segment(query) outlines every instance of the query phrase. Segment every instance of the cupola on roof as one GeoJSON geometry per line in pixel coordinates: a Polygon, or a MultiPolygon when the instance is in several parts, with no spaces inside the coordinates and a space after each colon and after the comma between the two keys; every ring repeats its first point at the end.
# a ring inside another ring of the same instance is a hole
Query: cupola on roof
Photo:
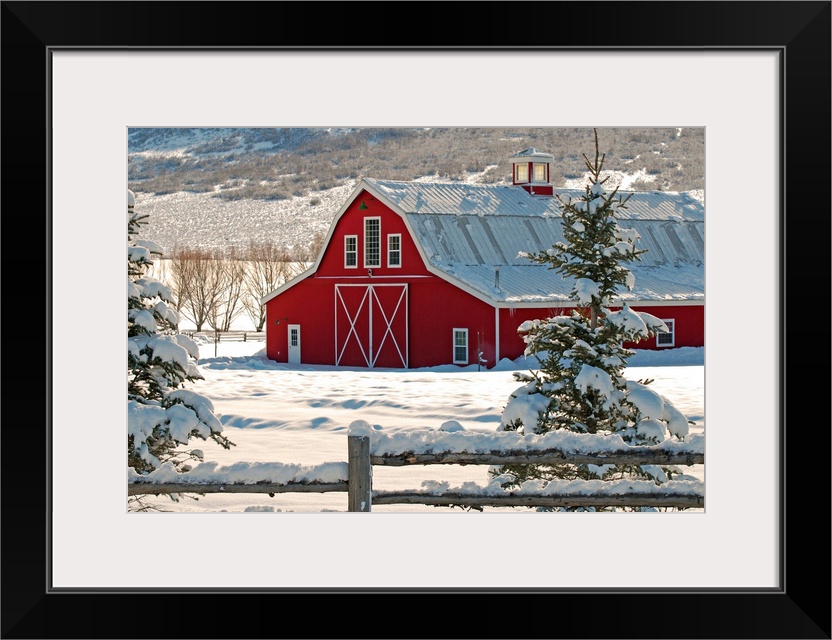
{"type": "Polygon", "coordinates": [[[554,158],[552,154],[542,152],[532,147],[519,152],[510,158],[512,166],[512,185],[521,186],[531,194],[536,196],[551,197],[553,194],[551,182],[551,175],[554,158]]]}

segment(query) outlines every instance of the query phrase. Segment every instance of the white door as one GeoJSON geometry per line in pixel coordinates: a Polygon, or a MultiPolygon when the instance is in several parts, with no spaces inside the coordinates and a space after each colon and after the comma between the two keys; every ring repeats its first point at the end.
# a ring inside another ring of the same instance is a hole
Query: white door
{"type": "Polygon", "coordinates": [[[301,362],[300,355],[301,344],[300,325],[294,324],[296,325],[288,325],[288,363],[293,363],[298,364],[301,362]]]}

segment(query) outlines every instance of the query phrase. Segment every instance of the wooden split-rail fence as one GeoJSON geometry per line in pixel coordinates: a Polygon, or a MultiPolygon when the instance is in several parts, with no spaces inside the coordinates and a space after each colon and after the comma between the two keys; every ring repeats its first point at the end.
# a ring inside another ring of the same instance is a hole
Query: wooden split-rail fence
{"type": "Polygon", "coordinates": [[[200,331],[183,331],[184,334],[192,338],[196,336],[200,336],[213,342],[236,342],[259,341],[264,341],[266,336],[265,332],[234,330],[225,331],[204,330],[200,331]]]}
{"type": "MultiPolygon", "coordinates": [[[[128,495],[187,493],[236,493],[269,494],[296,492],[347,492],[349,512],[370,512],[373,505],[414,504],[480,509],[487,507],[651,507],[704,508],[704,484],[697,479],[669,480],[659,485],[650,480],[619,480],[557,481],[550,483],[528,483],[513,489],[503,488],[495,482],[483,487],[434,490],[382,490],[373,486],[372,466],[446,465],[571,464],[610,465],[614,464],[683,466],[704,464],[704,436],[694,434],[685,442],[674,442],[670,445],[605,447],[592,452],[567,446],[545,446],[470,452],[458,446],[442,450],[438,445],[427,451],[409,450],[372,452],[370,435],[348,435],[348,461],[297,469],[297,465],[285,465],[294,469],[292,477],[274,471],[276,463],[250,463],[254,477],[260,469],[260,479],[235,482],[207,475],[190,479],[186,473],[172,481],[169,475],[158,481],[152,473],[145,476],[134,474],[128,481],[128,495]],[[327,467],[327,474],[318,473],[322,467],[327,467]]],[[[456,432],[455,444],[459,443],[460,434],[456,432]]]]}

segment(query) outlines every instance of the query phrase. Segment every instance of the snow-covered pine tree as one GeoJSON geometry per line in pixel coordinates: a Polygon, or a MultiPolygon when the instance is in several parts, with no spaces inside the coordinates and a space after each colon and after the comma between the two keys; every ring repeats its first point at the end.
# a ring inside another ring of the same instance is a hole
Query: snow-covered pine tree
{"type": "MultiPolygon", "coordinates": [[[[647,383],[624,380],[626,361],[635,353],[623,347],[623,342],[635,342],[667,330],[663,322],[650,314],[631,310],[626,303],[618,312],[608,308],[622,287],[631,290],[635,281],[627,264],[639,259],[644,250],[636,248],[637,231],[620,227],[617,220],[629,197],[619,196],[617,187],[609,194],[603,186],[607,179],[602,177],[604,156],[600,154],[596,129],[594,161],[583,155],[589,176],[584,195],[578,199],[560,198],[564,241],[543,252],[525,254],[533,263],[544,264],[575,280],[571,295],[576,309],[567,314],[523,323],[518,329],[527,346],[525,354],[536,358],[540,369],[514,375],[523,385],[511,395],[502,415],[500,429],[538,435],[556,429],[595,434],[619,434],[625,442],[636,444],[657,443],[671,436],[681,439],[688,433],[688,419],[666,399],[648,388],[647,383]]],[[[557,464],[553,465],[509,465],[490,469],[493,475],[507,474],[505,486],[515,486],[529,479],[616,479],[626,477],[649,478],[660,484],[679,471],[673,467],[557,464]]]]}
{"type": "MultiPolygon", "coordinates": [[[[153,242],[137,239],[141,226],[146,223],[146,217],[135,213],[135,195],[128,189],[128,346],[128,378],[127,411],[128,416],[127,463],[138,473],[147,473],[165,464],[169,464],[179,471],[188,471],[190,461],[204,459],[201,449],[188,449],[191,439],[212,440],[228,450],[234,444],[222,435],[222,426],[209,399],[184,387],[185,383],[203,379],[196,365],[199,355],[198,345],[186,335],[178,333],[179,316],[173,308],[174,300],[171,290],[159,281],[147,275],[154,254],[162,255],[160,247],[153,242]]],[[[146,507],[140,500],[132,500],[132,506],[146,507]]]]}

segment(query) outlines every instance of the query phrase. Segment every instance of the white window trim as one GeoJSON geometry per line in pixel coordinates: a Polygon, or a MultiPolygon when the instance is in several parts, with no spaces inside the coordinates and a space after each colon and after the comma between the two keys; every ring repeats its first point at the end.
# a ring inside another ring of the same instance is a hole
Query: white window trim
{"type": "Polygon", "coordinates": [[[530,179],[528,167],[528,163],[515,163],[515,182],[520,183],[526,183],[530,181],[530,179]],[[524,179],[521,179],[518,174],[518,170],[522,167],[525,168],[526,175],[524,179]]]}
{"type": "Polygon", "coordinates": [[[547,183],[546,174],[547,174],[546,163],[533,163],[532,168],[532,172],[531,181],[539,184],[543,184],[547,183]],[[535,170],[538,166],[543,167],[543,179],[537,179],[534,174],[535,174],[535,170]]]}
{"type": "Polygon", "coordinates": [[[667,325],[670,330],[669,334],[670,338],[670,343],[666,342],[660,343],[660,336],[667,336],[668,333],[656,333],[656,348],[670,348],[675,346],[675,334],[676,332],[675,319],[661,319],[667,325]]]}
{"type": "Polygon", "coordinates": [[[469,364],[469,336],[467,328],[453,328],[452,335],[453,357],[453,364],[469,364]],[[456,350],[457,348],[456,339],[458,331],[464,333],[465,337],[465,346],[466,356],[465,360],[459,360],[456,356],[456,350]]]}
{"type": "Polygon", "coordinates": [[[390,268],[401,268],[402,264],[402,234],[398,233],[399,234],[389,234],[387,237],[387,266],[390,268]],[[390,244],[392,238],[398,238],[398,247],[397,251],[399,260],[397,264],[392,264],[390,260],[390,256],[392,251],[390,244]]]}
{"type": "Polygon", "coordinates": [[[363,253],[364,261],[364,268],[381,268],[381,262],[382,248],[381,244],[382,240],[381,225],[381,216],[375,216],[373,217],[365,217],[363,225],[364,237],[364,249],[363,253]],[[371,264],[367,262],[367,251],[369,244],[367,240],[367,222],[371,220],[378,220],[378,263],[371,264]]]}
{"type": "Polygon", "coordinates": [[[350,269],[358,269],[358,235],[344,235],[344,267],[350,269]],[[355,243],[355,250],[351,252],[348,252],[347,243],[349,239],[354,239],[355,243]],[[351,265],[348,264],[347,257],[348,253],[353,253],[355,257],[355,264],[351,265]]]}

